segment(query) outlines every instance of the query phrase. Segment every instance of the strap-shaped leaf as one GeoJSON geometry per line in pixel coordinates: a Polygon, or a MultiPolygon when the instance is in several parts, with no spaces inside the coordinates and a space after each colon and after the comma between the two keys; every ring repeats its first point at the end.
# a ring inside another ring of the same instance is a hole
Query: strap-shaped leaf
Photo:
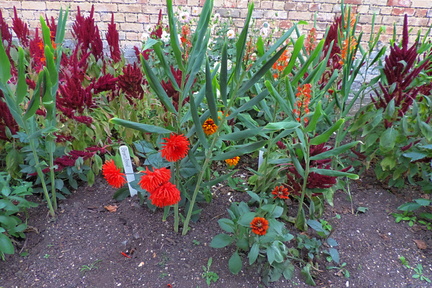
{"type": "Polygon", "coordinates": [[[254,2],[250,2],[248,6],[248,11],[243,28],[237,41],[236,46],[236,60],[235,73],[235,77],[237,80],[240,79],[240,72],[242,68],[243,57],[244,57],[246,41],[247,41],[247,36],[250,22],[254,6],[254,2]]]}
{"type": "Polygon", "coordinates": [[[202,125],[200,119],[198,115],[197,108],[195,102],[195,98],[192,94],[190,97],[190,110],[191,114],[194,124],[197,135],[199,140],[205,149],[207,150],[209,146],[208,143],[207,139],[202,128],[202,125]]]}
{"type": "Polygon", "coordinates": [[[335,156],[337,156],[354,147],[360,143],[362,142],[360,141],[353,141],[355,142],[348,143],[333,149],[310,157],[310,160],[314,161],[315,160],[319,160],[329,158],[335,156]]]}
{"type": "Polygon", "coordinates": [[[147,77],[148,82],[150,86],[156,94],[159,99],[164,105],[167,110],[172,113],[177,114],[177,112],[174,107],[171,100],[161,85],[158,78],[156,76],[153,72],[151,68],[145,60],[141,54],[140,57],[143,69],[147,77]]]}
{"type": "Polygon", "coordinates": [[[177,91],[181,90],[180,89],[178,85],[176,80],[171,71],[171,68],[167,63],[165,59],[163,50],[162,50],[160,42],[159,42],[154,39],[148,39],[154,41],[150,47],[153,47],[153,50],[156,54],[165,72],[172,84],[174,89],[177,91]]]}
{"type": "Polygon", "coordinates": [[[222,135],[220,137],[221,140],[232,141],[238,141],[256,136],[265,129],[262,127],[256,127],[258,128],[253,128],[228,134],[222,135]]]}
{"type": "Polygon", "coordinates": [[[335,170],[323,169],[312,168],[311,167],[310,172],[313,172],[322,175],[334,177],[347,177],[354,180],[359,179],[359,176],[357,174],[340,171],[335,170]]]}
{"type": "Polygon", "coordinates": [[[140,123],[135,122],[117,118],[113,118],[109,120],[111,123],[120,125],[129,128],[137,130],[143,132],[148,133],[165,134],[173,132],[173,131],[160,127],[153,125],[146,124],[140,123]]]}
{"type": "Polygon", "coordinates": [[[331,135],[340,128],[340,126],[346,121],[343,119],[339,119],[335,124],[320,135],[317,136],[311,139],[310,142],[311,145],[318,145],[327,142],[331,135]]]}
{"type": "Polygon", "coordinates": [[[220,88],[220,93],[222,101],[224,105],[224,107],[227,107],[227,102],[228,80],[227,63],[228,59],[227,52],[227,44],[226,39],[225,41],[222,48],[221,68],[220,71],[220,80],[219,84],[220,88]]]}
{"type": "Polygon", "coordinates": [[[11,66],[10,62],[3,45],[3,40],[0,32],[0,81],[1,83],[6,85],[7,81],[11,78],[11,76],[10,72],[11,66]]]}
{"type": "Polygon", "coordinates": [[[254,143],[242,145],[235,146],[233,147],[234,149],[228,152],[222,153],[216,155],[211,159],[216,161],[218,160],[222,160],[229,159],[234,157],[239,156],[256,151],[258,149],[264,146],[267,142],[266,140],[262,140],[254,143]]]}
{"type": "Polygon", "coordinates": [[[207,104],[210,111],[211,116],[216,125],[218,125],[218,114],[217,109],[216,100],[213,93],[212,81],[210,68],[209,63],[207,58],[206,63],[206,71],[205,69],[206,75],[206,91],[205,95],[207,100],[207,104]]]}
{"type": "Polygon", "coordinates": [[[268,90],[263,90],[263,91],[249,101],[244,104],[240,107],[233,111],[227,118],[228,120],[232,119],[239,113],[246,110],[251,108],[256,105],[262,100],[269,94],[268,90]]]}
{"type": "Polygon", "coordinates": [[[185,71],[184,64],[183,66],[182,54],[179,41],[178,38],[176,23],[173,11],[173,7],[172,0],[167,0],[167,10],[170,32],[170,44],[174,54],[176,60],[177,66],[178,66],[180,70],[185,71]]]}
{"type": "Polygon", "coordinates": [[[44,69],[39,73],[38,78],[37,84],[29,104],[23,118],[26,120],[33,116],[36,112],[40,105],[41,92],[42,83],[45,77],[46,70],[44,69]]]}
{"type": "Polygon", "coordinates": [[[16,103],[18,104],[22,102],[27,94],[28,86],[26,82],[25,76],[26,74],[25,70],[24,57],[24,50],[20,46],[18,49],[18,78],[16,92],[16,103]]]}
{"type": "Polygon", "coordinates": [[[311,132],[315,130],[316,128],[316,126],[323,112],[322,109],[322,103],[320,102],[317,103],[316,108],[313,115],[312,116],[307,127],[305,127],[305,132],[311,132]]]}
{"type": "Polygon", "coordinates": [[[311,63],[313,63],[314,59],[320,55],[324,44],[324,40],[323,38],[318,44],[316,48],[309,57],[303,65],[299,72],[297,73],[296,74],[292,81],[291,81],[293,85],[297,84],[303,77],[304,75],[308,70],[311,63]]]}

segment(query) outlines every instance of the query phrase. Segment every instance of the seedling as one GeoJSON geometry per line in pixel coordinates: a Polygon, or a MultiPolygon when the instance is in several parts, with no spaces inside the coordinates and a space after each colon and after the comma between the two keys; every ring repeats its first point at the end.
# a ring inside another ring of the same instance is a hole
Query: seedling
{"type": "Polygon", "coordinates": [[[208,258],[207,267],[206,266],[202,266],[204,271],[202,275],[202,278],[205,279],[208,286],[213,282],[217,282],[219,278],[218,274],[212,271],[210,271],[210,268],[212,264],[212,257],[208,258]]]}
{"type": "Polygon", "coordinates": [[[43,257],[43,258],[47,259],[51,256],[49,254],[45,254],[43,257]]]}
{"type": "Polygon", "coordinates": [[[80,269],[80,272],[85,272],[98,269],[99,268],[95,265],[98,263],[102,261],[103,260],[96,260],[96,261],[88,265],[82,265],[80,269]]]}
{"type": "Polygon", "coordinates": [[[423,268],[422,264],[417,264],[416,267],[412,267],[406,259],[405,257],[401,256],[400,255],[399,260],[400,260],[402,265],[409,269],[411,269],[415,272],[412,276],[412,278],[417,279],[430,283],[432,283],[432,282],[429,278],[424,275],[423,268]]]}
{"type": "Polygon", "coordinates": [[[201,244],[201,242],[195,239],[194,240],[193,238],[192,243],[197,246],[201,244]]]}

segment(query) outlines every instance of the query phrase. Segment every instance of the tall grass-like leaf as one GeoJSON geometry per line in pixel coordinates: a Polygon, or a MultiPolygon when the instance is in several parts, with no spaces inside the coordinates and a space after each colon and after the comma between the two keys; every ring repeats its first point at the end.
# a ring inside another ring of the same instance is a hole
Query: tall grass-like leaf
{"type": "Polygon", "coordinates": [[[192,95],[191,94],[190,105],[191,109],[190,110],[194,124],[197,135],[200,141],[200,142],[207,151],[208,147],[208,140],[207,142],[206,136],[203,131],[200,119],[198,115],[197,108],[195,102],[195,97],[192,95]]]}
{"type": "Polygon", "coordinates": [[[16,102],[18,103],[22,103],[27,93],[28,86],[26,82],[25,75],[24,53],[24,51],[21,46],[18,49],[18,78],[16,92],[16,102]]]}
{"type": "Polygon", "coordinates": [[[321,134],[311,139],[310,142],[311,145],[318,145],[327,142],[331,135],[340,128],[340,126],[346,121],[343,119],[339,119],[334,125],[321,134]]]}
{"type": "Polygon", "coordinates": [[[176,61],[177,64],[180,70],[185,71],[184,64],[183,66],[182,53],[180,47],[175,19],[173,9],[173,5],[172,0],[167,0],[167,11],[170,30],[170,44],[174,54],[176,61]]]}
{"type": "Polygon", "coordinates": [[[236,58],[235,77],[236,79],[240,79],[240,74],[242,66],[240,63],[242,63],[242,60],[244,56],[245,51],[245,47],[247,39],[248,31],[252,14],[254,7],[254,3],[250,2],[248,6],[248,11],[243,28],[237,41],[236,46],[236,58]]]}
{"type": "Polygon", "coordinates": [[[341,171],[326,169],[320,169],[311,167],[310,172],[313,172],[322,175],[330,176],[335,177],[348,177],[348,178],[356,180],[360,177],[356,174],[341,171]]]}
{"type": "Polygon", "coordinates": [[[249,101],[233,111],[227,118],[229,120],[234,118],[237,114],[241,112],[249,109],[256,105],[262,100],[269,94],[268,90],[263,90],[263,91],[249,101]]]}
{"type": "Polygon", "coordinates": [[[11,78],[11,76],[10,72],[11,66],[10,62],[3,45],[3,40],[0,32],[0,82],[5,85],[6,85],[7,81],[11,78]]]}
{"type": "Polygon", "coordinates": [[[120,125],[125,127],[137,130],[143,132],[148,133],[165,134],[173,132],[173,131],[160,127],[153,125],[145,124],[121,119],[117,118],[113,118],[109,120],[109,121],[114,124],[120,125]]]}
{"type": "Polygon", "coordinates": [[[152,69],[149,65],[144,59],[142,55],[140,57],[142,65],[143,68],[146,75],[147,75],[147,79],[150,86],[155,92],[159,99],[164,105],[167,110],[172,113],[176,114],[177,112],[174,106],[173,105],[171,100],[161,85],[158,79],[154,73],[153,73],[152,69]]]}
{"type": "MultiPolygon", "coordinates": [[[[166,61],[164,55],[164,51],[162,50],[160,42],[155,42],[153,46],[152,44],[153,50],[157,56],[163,69],[164,69],[165,74],[167,75],[173,86],[175,90],[179,91],[180,89],[176,80],[174,76],[171,71],[171,68],[166,61]]],[[[151,39],[149,40],[153,40],[155,39],[151,39]]]]}
{"type": "Polygon", "coordinates": [[[219,154],[213,157],[212,160],[222,160],[229,159],[234,157],[239,156],[256,151],[258,149],[264,146],[267,142],[266,140],[262,140],[249,144],[235,146],[235,149],[231,150],[231,151],[219,154]]]}
{"type": "Polygon", "coordinates": [[[219,84],[220,88],[220,93],[222,101],[225,107],[227,107],[227,96],[228,78],[228,74],[227,63],[228,59],[227,48],[227,42],[225,41],[223,45],[222,50],[220,76],[220,80],[219,84]]]}
{"type": "Polygon", "coordinates": [[[212,80],[211,75],[209,63],[207,58],[206,65],[206,91],[205,95],[207,100],[207,104],[210,111],[211,116],[217,126],[218,124],[218,115],[216,103],[215,98],[213,94],[212,80]]]}
{"type": "Polygon", "coordinates": [[[308,58],[304,64],[303,64],[301,69],[295,75],[295,76],[292,81],[291,81],[293,85],[297,84],[303,77],[304,75],[308,70],[310,65],[321,53],[322,49],[324,45],[324,39],[320,41],[316,48],[308,58]]]}

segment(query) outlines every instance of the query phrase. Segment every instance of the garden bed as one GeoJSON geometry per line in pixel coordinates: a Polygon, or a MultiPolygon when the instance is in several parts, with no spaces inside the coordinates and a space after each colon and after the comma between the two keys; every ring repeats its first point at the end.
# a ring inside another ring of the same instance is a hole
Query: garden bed
{"type": "MultiPolygon", "coordinates": [[[[173,217],[168,217],[167,221],[162,222],[162,209],[154,213],[140,205],[137,197],[118,202],[112,199],[115,190],[107,185],[103,179],[97,179],[94,187],[81,187],[69,198],[61,202],[57,220],[52,222],[47,215],[47,209],[30,209],[29,228],[26,240],[19,244],[23,252],[29,253],[24,257],[17,255],[7,256],[7,261],[0,263],[2,273],[0,284],[4,288],[15,287],[171,287],[207,287],[206,280],[203,276],[203,266],[207,265],[209,257],[213,260],[210,270],[218,275],[220,279],[210,287],[263,287],[258,270],[244,262],[244,269],[237,275],[230,274],[227,263],[233,251],[232,247],[217,249],[209,247],[212,237],[221,232],[216,220],[227,216],[226,210],[232,201],[248,200],[247,193],[235,191],[225,185],[214,190],[215,196],[212,204],[202,204],[205,208],[199,221],[191,225],[192,229],[185,237],[173,232],[173,217]],[[104,206],[119,206],[115,212],[109,212],[104,206]],[[130,253],[133,248],[129,259],[120,253],[130,253]]],[[[324,217],[333,227],[332,237],[338,242],[341,263],[346,263],[344,269],[325,269],[335,264],[319,259],[319,271],[313,272],[318,287],[427,287],[429,283],[413,278],[415,271],[403,266],[398,257],[404,256],[413,268],[422,263],[424,276],[432,277],[432,233],[417,225],[410,227],[405,223],[397,223],[390,213],[397,212],[396,208],[410,199],[413,191],[404,191],[403,195],[387,191],[372,177],[365,177],[351,184],[352,206],[347,194],[343,192],[335,193],[335,207],[328,207],[324,217]],[[344,277],[345,270],[349,272],[349,278],[344,277]]],[[[269,287],[307,287],[297,269],[297,274],[292,281],[283,280],[270,284],[269,287]]]]}

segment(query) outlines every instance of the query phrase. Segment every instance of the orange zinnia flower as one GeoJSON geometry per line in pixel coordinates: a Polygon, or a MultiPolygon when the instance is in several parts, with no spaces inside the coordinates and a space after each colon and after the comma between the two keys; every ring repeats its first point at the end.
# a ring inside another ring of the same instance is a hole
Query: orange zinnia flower
{"type": "Polygon", "coordinates": [[[214,122],[213,119],[209,118],[206,120],[205,120],[202,126],[202,128],[205,134],[207,135],[211,135],[215,133],[217,131],[218,127],[214,122]]]}
{"type": "Polygon", "coordinates": [[[166,182],[158,187],[157,189],[150,193],[150,197],[149,198],[152,202],[152,204],[156,206],[161,208],[167,206],[173,205],[177,203],[181,200],[180,192],[175,185],[169,182],[166,182]]]}
{"type": "Polygon", "coordinates": [[[154,191],[166,182],[170,180],[171,176],[171,172],[167,168],[163,167],[163,168],[153,170],[155,171],[150,171],[147,167],[145,171],[140,171],[145,174],[141,176],[141,180],[138,183],[142,189],[146,190],[151,193],[154,191]]]}
{"type": "Polygon", "coordinates": [[[276,196],[272,197],[275,199],[277,198],[282,199],[288,199],[289,193],[290,195],[288,188],[286,188],[283,186],[277,186],[273,189],[272,194],[276,196]]]}
{"type": "Polygon", "coordinates": [[[105,162],[102,167],[102,173],[108,184],[114,187],[115,188],[119,188],[126,184],[127,182],[125,178],[125,174],[121,173],[121,169],[116,167],[114,160],[113,161],[112,159],[105,162]]]}
{"type": "Polygon", "coordinates": [[[228,165],[232,167],[237,165],[240,159],[240,157],[238,156],[228,159],[225,160],[225,161],[228,165]]]}
{"type": "Polygon", "coordinates": [[[250,226],[252,230],[252,232],[258,235],[264,235],[266,234],[269,227],[269,222],[265,218],[259,217],[255,217],[250,224],[250,226]]]}
{"type": "Polygon", "coordinates": [[[176,134],[172,133],[169,138],[164,138],[162,139],[167,141],[160,144],[162,144],[163,145],[161,151],[163,159],[164,157],[167,161],[171,162],[175,162],[180,160],[184,158],[188,153],[190,144],[188,139],[182,134],[176,134]]]}

